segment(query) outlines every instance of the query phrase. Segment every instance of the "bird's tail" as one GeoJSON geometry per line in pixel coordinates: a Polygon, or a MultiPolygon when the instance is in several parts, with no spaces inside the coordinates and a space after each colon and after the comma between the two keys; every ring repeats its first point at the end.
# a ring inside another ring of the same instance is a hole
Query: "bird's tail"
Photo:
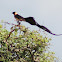
{"type": "Polygon", "coordinates": [[[40,28],[53,35],[59,36],[62,35],[62,34],[55,34],[53,33],[48,29],[44,26],[42,26],[38,24],[35,24],[40,28]]]}

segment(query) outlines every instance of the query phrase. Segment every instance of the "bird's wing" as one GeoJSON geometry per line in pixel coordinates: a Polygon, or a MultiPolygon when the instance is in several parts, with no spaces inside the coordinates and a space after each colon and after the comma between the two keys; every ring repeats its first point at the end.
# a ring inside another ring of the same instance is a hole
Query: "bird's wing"
{"type": "Polygon", "coordinates": [[[24,21],[24,18],[21,16],[17,14],[18,15],[15,15],[16,20],[20,21],[24,21]]]}
{"type": "Polygon", "coordinates": [[[19,18],[17,19],[23,18],[19,15],[15,15],[15,18],[19,18]]]}

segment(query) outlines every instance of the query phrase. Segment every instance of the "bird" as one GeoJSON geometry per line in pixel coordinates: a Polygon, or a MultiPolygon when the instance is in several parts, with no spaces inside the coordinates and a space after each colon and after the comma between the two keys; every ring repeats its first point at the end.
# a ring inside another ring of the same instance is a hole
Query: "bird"
{"type": "Polygon", "coordinates": [[[25,18],[21,16],[16,12],[12,12],[13,15],[14,13],[14,16],[17,22],[20,24],[19,20],[20,21],[23,21],[27,22],[32,25],[36,25],[38,27],[51,34],[54,35],[58,36],[62,35],[62,34],[56,34],[52,33],[49,29],[44,26],[39,24],[35,21],[34,17],[27,17],[25,18]]]}

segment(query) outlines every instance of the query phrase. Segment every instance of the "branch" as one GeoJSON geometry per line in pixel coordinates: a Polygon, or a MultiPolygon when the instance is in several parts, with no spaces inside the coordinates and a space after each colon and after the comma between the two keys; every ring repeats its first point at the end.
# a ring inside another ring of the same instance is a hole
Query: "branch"
{"type": "Polygon", "coordinates": [[[15,29],[13,29],[9,34],[7,38],[6,39],[6,43],[7,41],[7,40],[10,36],[13,31],[15,31],[15,29]]]}
{"type": "Polygon", "coordinates": [[[4,23],[17,26],[20,28],[20,23],[19,21],[18,25],[12,23],[4,22],[4,23]]]}
{"type": "Polygon", "coordinates": [[[5,22],[4,23],[12,25],[16,25],[16,24],[5,22]]]}

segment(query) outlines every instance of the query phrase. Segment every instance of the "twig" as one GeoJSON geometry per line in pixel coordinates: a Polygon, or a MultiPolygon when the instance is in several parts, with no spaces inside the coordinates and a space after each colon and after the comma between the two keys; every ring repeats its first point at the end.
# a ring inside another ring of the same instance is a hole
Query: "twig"
{"type": "Polygon", "coordinates": [[[15,31],[15,29],[13,29],[9,34],[7,38],[6,39],[6,43],[7,41],[7,40],[10,36],[13,31],[15,31]]]}
{"type": "Polygon", "coordinates": [[[16,24],[5,22],[3,22],[11,25],[16,25],[16,24]]]}

